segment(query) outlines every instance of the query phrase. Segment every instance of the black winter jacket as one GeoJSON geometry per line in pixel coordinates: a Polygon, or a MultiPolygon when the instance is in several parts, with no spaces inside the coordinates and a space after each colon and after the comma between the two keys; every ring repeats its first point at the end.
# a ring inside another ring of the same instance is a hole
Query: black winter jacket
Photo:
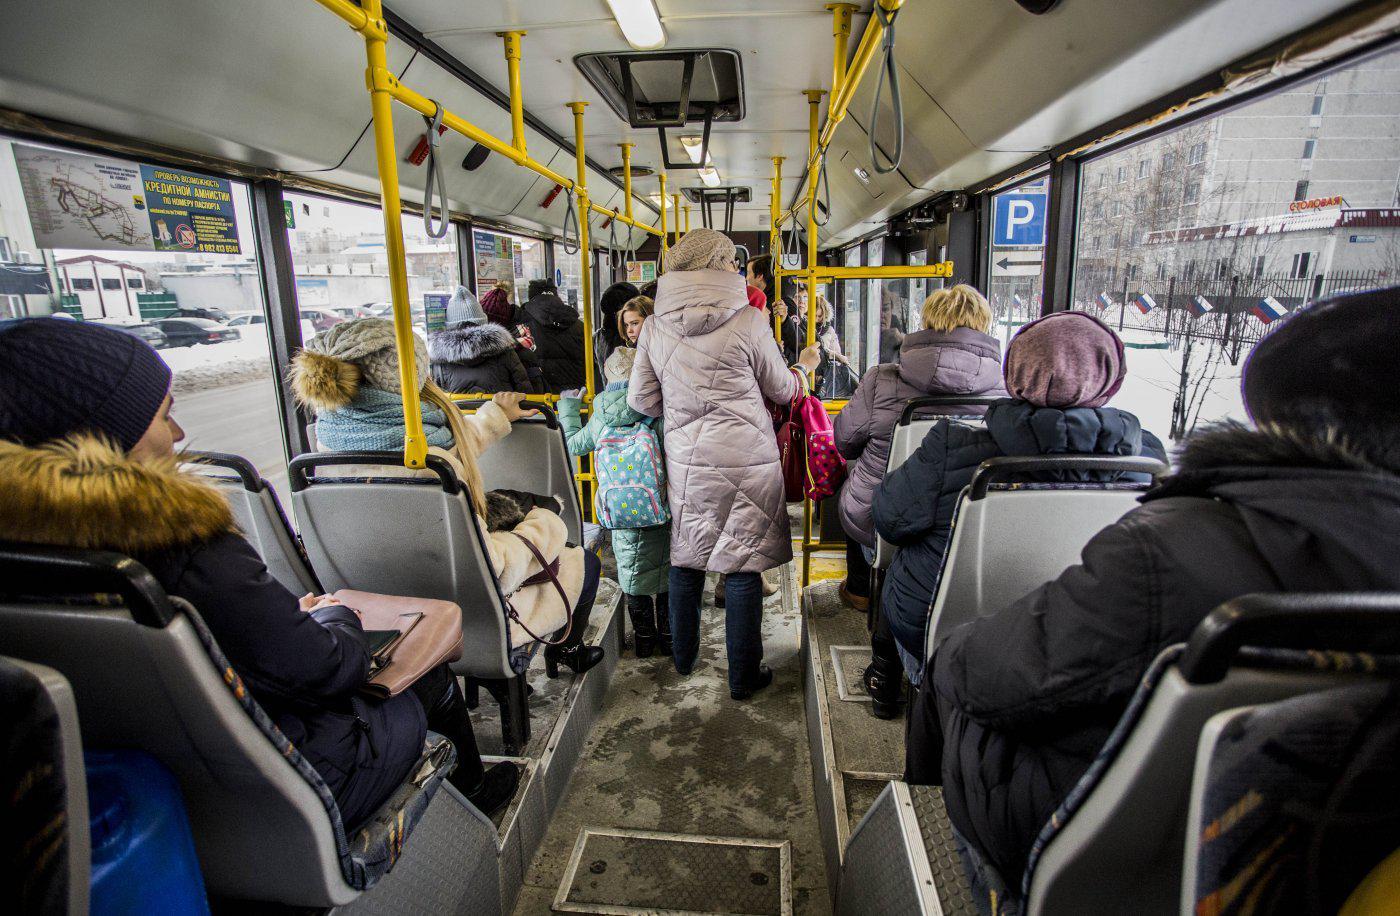
{"type": "Polygon", "coordinates": [[[356,690],[367,679],[369,664],[361,624],[351,609],[334,605],[309,614],[300,611],[297,598],[272,578],[254,548],[238,533],[226,498],[203,479],[181,473],[177,461],[145,462],[133,460],[109,444],[87,435],[59,443],[29,448],[0,440],[0,540],[118,551],[144,564],[168,593],[188,600],[196,609],[251,694],[323,778],[339,804],[347,829],[352,829],[379,806],[421,755],[426,729],[425,711],[411,691],[384,701],[363,697],[356,690]]]}
{"type": "Polygon", "coordinates": [[[1229,599],[1251,592],[1398,590],[1400,582],[1400,477],[1383,471],[1341,441],[1258,432],[1231,425],[1195,437],[1184,447],[1176,475],[1141,498],[1144,504],[1088,542],[1080,564],[1003,610],[958,628],[935,651],[922,685],[910,736],[910,780],[938,783],[939,755],[929,751],[942,744],[941,778],[950,817],[960,833],[982,851],[1014,887],[1018,883],[1035,836],[1099,752],[1153,658],[1165,647],[1182,642],[1210,611],[1229,599]]]}
{"type": "Polygon", "coordinates": [[[433,378],[441,388],[451,393],[481,392],[490,394],[507,391],[538,393],[532,384],[518,355],[515,340],[507,329],[494,323],[478,325],[462,325],[429,334],[428,348],[433,378]]]}
{"type": "MultiPolygon", "coordinates": [[[[1112,408],[1038,408],[1024,401],[1004,399],[987,408],[984,427],[949,419],[940,420],[929,432],[917,451],[876,488],[872,505],[875,527],[884,539],[900,548],[886,577],[879,605],[897,642],[911,655],[922,658],[928,612],[939,578],[956,502],[982,460],[1003,455],[1024,456],[1082,452],[1118,456],[1144,455],[1165,460],[1165,450],[1155,435],[1142,430],[1134,414],[1112,408]]],[[[1146,480],[1140,475],[1070,472],[1036,476],[1042,480],[1146,480]]]]}
{"type": "Polygon", "coordinates": [[[551,292],[545,292],[529,300],[523,307],[524,322],[529,326],[543,371],[546,392],[558,393],[568,389],[581,388],[585,385],[584,362],[584,329],[578,311],[551,292]]]}
{"type": "Polygon", "coordinates": [[[426,713],[410,691],[383,701],[364,697],[355,691],[368,678],[369,662],[360,621],[348,607],[332,606],[307,614],[300,611],[295,597],[271,577],[258,554],[238,533],[225,533],[209,541],[138,558],[169,593],[186,599],[195,607],[247,687],[284,734],[320,774],[335,797],[348,830],[372,814],[420,757],[426,732],[426,713]]]}

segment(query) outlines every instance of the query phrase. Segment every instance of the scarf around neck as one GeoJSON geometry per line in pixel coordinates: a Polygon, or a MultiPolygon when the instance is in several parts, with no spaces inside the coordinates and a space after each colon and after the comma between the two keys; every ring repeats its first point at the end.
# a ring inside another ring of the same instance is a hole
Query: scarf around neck
{"type": "MultiPolygon", "coordinates": [[[[326,447],[336,451],[392,451],[402,447],[405,431],[402,400],[398,394],[362,386],[347,408],[320,413],[317,418],[316,437],[326,447]]],[[[420,402],[424,430],[429,446],[452,448],[454,440],[445,414],[435,406],[420,402]]]]}

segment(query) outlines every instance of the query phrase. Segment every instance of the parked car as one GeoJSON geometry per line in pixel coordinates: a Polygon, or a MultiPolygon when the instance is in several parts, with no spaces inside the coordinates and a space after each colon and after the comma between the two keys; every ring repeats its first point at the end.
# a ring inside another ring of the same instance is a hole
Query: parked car
{"type": "Polygon", "coordinates": [[[101,324],[131,334],[145,341],[155,349],[163,349],[170,346],[167,336],[162,330],[150,323],[137,320],[101,319],[93,319],[92,323],[101,324]]]}
{"type": "Polygon", "coordinates": [[[223,323],[229,322],[230,318],[229,313],[220,308],[214,307],[190,306],[180,306],[168,317],[175,318],[203,319],[223,323]]]}
{"type": "Polygon", "coordinates": [[[328,330],[346,319],[332,310],[324,308],[302,308],[300,317],[305,320],[310,321],[316,332],[328,330]]]}
{"type": "MultiPolygon", "coordinates": [[[[259,312],[243,312],[232,315],[227,326],[237,329],[239,333],[246,336],[248,328],[257,328],[256,334],[264,334],[261,328],[266,322],[265,314],[259,312]]],[[[304,318],[300,321],[302,340],[308,342],[317,332],[312,322],[304,318]]]]}
{"type": "Polygon", "coordinates": [[[236,328],[225,327],[212,320],[196,318],[165,318],[153,322],[160,331],[164,333],[170,347],[183,347],[201,344],[211,344],[240,339],[240,331],[236,328]]]}
{"type": "Polygon", "coordinates": [[[336,306],[330,307],[330,310],[348,320],[350,320],[367,317],[375,317],[374,313],[371,309],[370,305],[351,305],[349,306],[336,306]]]}

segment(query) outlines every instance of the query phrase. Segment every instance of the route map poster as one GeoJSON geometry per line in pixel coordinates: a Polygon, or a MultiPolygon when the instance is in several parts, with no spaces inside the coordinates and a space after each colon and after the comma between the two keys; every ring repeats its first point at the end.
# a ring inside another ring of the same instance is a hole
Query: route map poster
{"type": "Polygon", "coordinates": [[[37,246],[45,248],[139,251],[181,251],[230,254],[241,253],[230,181],[188,171],[17,144],[13,148],[37,246]]]}

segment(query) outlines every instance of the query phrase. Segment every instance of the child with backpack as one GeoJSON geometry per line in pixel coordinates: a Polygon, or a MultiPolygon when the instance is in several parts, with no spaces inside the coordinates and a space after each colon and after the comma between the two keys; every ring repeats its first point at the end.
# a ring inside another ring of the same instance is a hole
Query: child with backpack
{"type": "Polygon", "coordinates": [[[557,410],[572,455],[594,454],[596,516],[600,525],[609,530],[619,578],[635,634],[635,650],[638,658],[650,657],[658,647],[666,657],[672,653],[667,591],[670,561],[670,521],[662,446],[663,439],[662,420],[645,416],[627,405],[628,382],[636,352],[633,347],[616,348],[604,363],[605,389],[595,397],[587,425],[582,423],[580,391],[563,392],[557,410]]]}

